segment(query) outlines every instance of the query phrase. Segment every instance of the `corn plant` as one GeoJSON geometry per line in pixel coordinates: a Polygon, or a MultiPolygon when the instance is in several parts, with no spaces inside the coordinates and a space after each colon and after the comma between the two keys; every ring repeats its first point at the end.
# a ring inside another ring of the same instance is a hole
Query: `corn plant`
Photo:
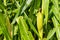
{"type": "Polygon", "coordinates": [[[0,0],[0,40],[60,40],[60,0],[0,0]]]}

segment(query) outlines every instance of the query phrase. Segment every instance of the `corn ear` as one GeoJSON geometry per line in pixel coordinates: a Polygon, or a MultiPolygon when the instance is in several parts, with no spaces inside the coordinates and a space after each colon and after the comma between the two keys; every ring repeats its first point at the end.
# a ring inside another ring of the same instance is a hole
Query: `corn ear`
{"type": "MultiPolygon", "coordinates": [[[[38,30],[41,40],[42,40],[43,34],[43,17],[42,13],[38,12],[37,15],[37,26],[38,30]]],[[[39,40],[40,40],[40,39],[39,38],[39,40]]]]}

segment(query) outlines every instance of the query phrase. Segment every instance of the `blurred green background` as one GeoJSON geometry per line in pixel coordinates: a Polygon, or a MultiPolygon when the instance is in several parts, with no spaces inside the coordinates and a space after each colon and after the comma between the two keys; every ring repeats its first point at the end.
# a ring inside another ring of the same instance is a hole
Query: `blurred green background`
{"type": "Polygon", "coordinates": [[[0,40],[39,40],[40,39],[41,40],[60,40],[60,0],[0,0],[0,40]],[[37,16],[35,15],[39,13],[38,12],[42,13],[43,18],[41,19],[44,19],[40,21],[44,21],[42,23],[42,28],[43,30],[42,33],[43,31],[42,35],[42,39],[41,38],[39,35],[37,23],[37,18],[38,14],[37,16]]]}

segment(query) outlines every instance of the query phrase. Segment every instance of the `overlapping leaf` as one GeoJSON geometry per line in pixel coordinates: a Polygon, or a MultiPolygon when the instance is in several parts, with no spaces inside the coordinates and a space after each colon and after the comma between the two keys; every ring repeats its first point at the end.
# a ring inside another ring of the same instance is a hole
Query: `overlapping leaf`
{"type": "MultiPolygon", "coordinates": [[[[33,40],[35,39],[30,39],[29,36],[30,35],[31,35],[31,32],[28,36],[28,27],[25,21],[22,16],[20,16],[17,21],[17,22],[19,26],[20,32],[22,39],[26,40],[33,40]]],[[[32,38],[34,37],[30,36],[32,38]]]]}
{"type": "Polygon", "coordinates": [[[1,29],[7,40],[10,40],[10,36],[6,25],[6,17],[4,17],[2,16],[6,16],[0,13],[0,25],[1,29]]]}

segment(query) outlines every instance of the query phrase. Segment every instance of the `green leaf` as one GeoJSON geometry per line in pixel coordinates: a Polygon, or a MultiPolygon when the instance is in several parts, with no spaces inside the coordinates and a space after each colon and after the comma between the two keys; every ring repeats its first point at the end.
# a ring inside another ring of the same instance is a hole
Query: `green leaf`
{"type": "Polygon", "coordinates": [[[37,35],[39,38],[39,35],[36,29],[32,23],[30,18],[27,18],[29,17],[25,14],[24,14],[27,21],[30,27],[37,35]]]}
{"type": "Polygon", "coordinates": [[[34,38],[31,32],[29,31],[28,30],[28,35],[31,40],[34,40],[34,38]]]}
{"type": "Polygon", "coordinates": [[[0,35],[3,33],[0,25],[0,35]]]}
{"type": "Polygon", "coordinates": [[[11,39],[10,38],[10,34],[9,36],[8,30],[6,24],[6,16],[0,13],[0,26],[3,33],[7,40],[11,39]],[[3,16],[4,16],[4,17],[3,18],[3,16]]]}
{"type": "Polygon", "coordinates": [[[27,32],[28,32],[28,27],[25,21],[21,15],[17,20],[16,20],[19,26],[20,33],[22,38],[25,40],[30,40],[30,39],[27,32]]]}
{"type": "Polygon", "coordinates": [[[6,3],[7,0],[4,0],[4,5],[7,6],[6,3]]]}
{"type": "Polygon", "coordinates": [[[48,40],[53,36],[56,31],[56,28],[52,28],[54,29],[50,30],[47,36],[47,38],[48,40]]]}
{"type": "Polygon", "coordinates": [[[52,10],[54,14],[60,23],[60,18],[59,9],[58,0],[52,0],[53,3],[52,10]]]}
{"type": "Polygon", "coordinates": [[[59,24],[56,18],[55,17],[54,15],[52,18],[52,19],[54,26],[54,27],[58,27],[59,24]]]}
{"type": "Polygon", "coordinates": [[[15,25],[14,28],[14,35],[16,35],[18,30],[18,25],[15,25]]]}
{"type": "Polygon", "coordinates": [[[33,0],[28,0],[24,1],[19,9],[20,9],[18,13],[16,15],[11,24],[14,24],[16,20],[16,19],[18,16],[18,15],[23,13],[28,7],[32,1],[33,0]]]}
{"type": "Polygon", "coordinates": [[[59,26],[59,24],[55,17],[53,17],[52,20],[55,28],[57,28],[56,33],[57,39],[60,40],[60,30],[58,24],[59,26]]]}
{"type": "Polygon", "coordinates": [[[45,21],[44,21],[46,25],[47,28],[48,17],[48,13],[49,9],[48,11],[49,5],[49,0],[42,0],[42,12],[45,16],[45,21]]]}

